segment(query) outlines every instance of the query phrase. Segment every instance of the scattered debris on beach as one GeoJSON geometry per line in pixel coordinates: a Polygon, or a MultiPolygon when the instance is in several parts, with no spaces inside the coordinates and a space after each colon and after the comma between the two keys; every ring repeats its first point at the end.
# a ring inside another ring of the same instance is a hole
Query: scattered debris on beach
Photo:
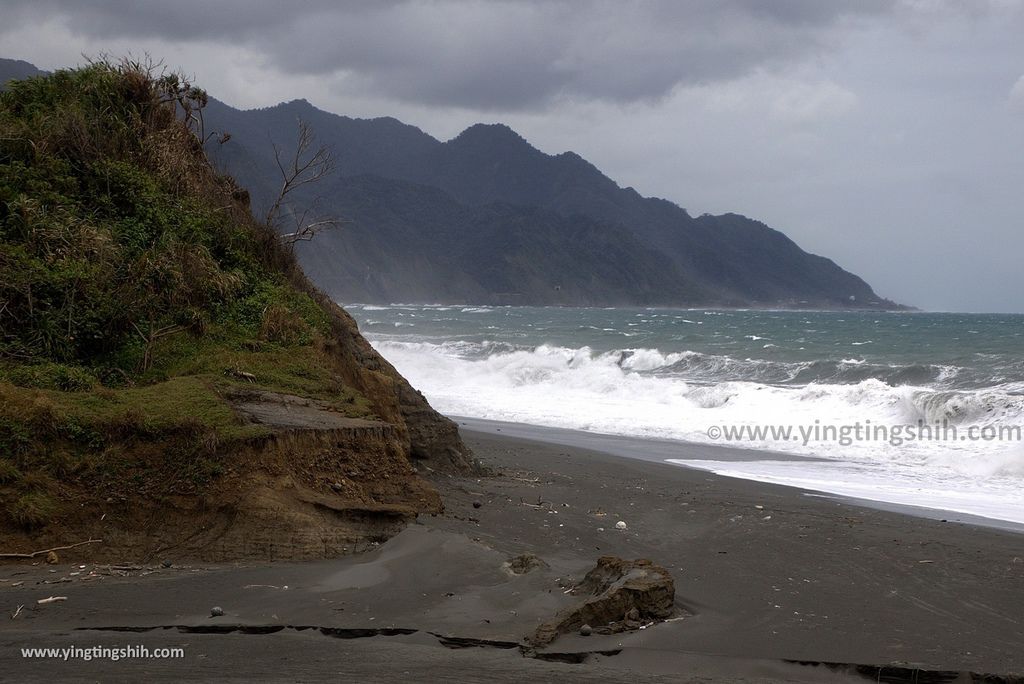
{"type": "Polygon", "coordinates": [[[68,597],[64,596],[50,596],[50,597],[37,600],[37,604],[43,605],[53,603],[66,601],[68,597]]]}
{"type": "Polygon", "coordinates": [[[98,543],[102,543],[102,539],[90,539],[85,541],[63,546],[40,550],[28,553],[0,553],[0,559],[31,559],[41,555],[45,555],[49,564],[56,564],[60,560],[55,552],[75,548],[85,545],[98,543]]]}
{"type": "Polygon", "coordinates": [[[548,567],[547,563],[533,553],[524,553],[511,558],[503,564],[503,568],[508,572],[514,575],[522,575],[530,572],[534,570],[548,567]]]}

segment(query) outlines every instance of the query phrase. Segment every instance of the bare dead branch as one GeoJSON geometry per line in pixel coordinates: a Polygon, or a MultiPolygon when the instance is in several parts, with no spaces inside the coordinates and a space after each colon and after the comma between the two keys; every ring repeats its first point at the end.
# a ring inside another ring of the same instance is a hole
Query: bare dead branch
{"type": "Polygon", "coordinates": [[[312,240],[319,233],[339,226],[342,222],[336,219],[330,218],[321,219],[309,222],[304,221],[297,221],[296,230],[292,232],[281,235],[280,238],[283,244],[292,245],[297,242],[312,240]]]}
{"type": "MultiPolygon", "coordinates": [[[[274,158],[281,178],[281,185],[278,195],[267,212],[265,219],[267,225],[280,232],[280,223],[293,193],[300,188],[319,182],[335,171],[336,165],[333,153],[325,144],[317,145],[316,137],[311,127],[306,121],[298,120],[298,133],[294,153],[286,160],[283,148],[273,143],[274,158]]],[[[297,241],[312,239],[318,232],[338,224],[336,220],[324,217],[309,221],[310,209],[306,208],[295,218],[296,228],[282,236],[284,244],[293,244],[297,241]]]]}
{"type": "Polygon", "coordinates": [[[92,539],[65,546],[61,546],[28,553],[8,553],[0,554],[0,558],[14,558],[29,559],[52,552],[67,550],[84,545],[96,543],[102,543],[102,539],[92,539]]]}
{"type": "Polygon", "coordinates": [[[68,597],[64,596],[50,596],[50,597],[42,599],[37,600],[37,604],[46,604],[58,602],[66,601],[68,597]]]}

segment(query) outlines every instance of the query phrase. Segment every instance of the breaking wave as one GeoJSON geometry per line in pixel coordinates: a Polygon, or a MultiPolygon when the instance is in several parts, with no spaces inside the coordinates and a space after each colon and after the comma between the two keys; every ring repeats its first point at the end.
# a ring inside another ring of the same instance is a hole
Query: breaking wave
{"type": "MultiPolygon", "coordinates": [[[[875,425],[933,424],[944,420],[958,427],[1024,424],[1024,398],[1018,385],[975,390],[946,390],[922,385],[955,371],[928,365],[893,368],[848,361],[796,364],[640,348],[597,353],[587,347],[519,346],[503,342],[434,342],[375,339],[374,344],[442,413],[626,435],[708,442],[707,427],[722,424],[846,425],[869,422],[875,425]],[[899,383],[906,378],[919,378],[923,384],[899,383]]],[[[909,460],[955,466],[955,454],[973,453],[966,470],[977,474],[980,460],[992,456],[992,472],[1015,472],[1015,457],[1004,454],[1007,444],[927,442],[894,446],[882,441],[842,445],[819,442],[766,441],[751,446],[829,457],[889,461],[909,460]]],[[[1024,474],[1024,455],[1020,456],[1019,474],[1024,474]]]]}
{"type": "Polygon", "coordinates": [[[876,434],[854,441],[823,437],[805,439],[762,433],[730,441],[712,440],[707,430],[714,426],[868,426],[892,429],[946,422],[963,432],[987,428],[1024,430],[1024,327],[1019,316],[770,312],[393,305],[389,307],[362,307],[361,326],[368,338],[438,409],[447,414],[679,442],[681,459],[697,457],[686,441],[756,449],[763,456],[747,455],[739,461],[685,461],[690,465],[733,475],[855,496],[955,510],[1024,523],[1024,446],[1017,433],[998,439],[921,439],[896,443],[876,434]],[[825,460],[780,460],[779,452],[814,456],[825,460]]]}

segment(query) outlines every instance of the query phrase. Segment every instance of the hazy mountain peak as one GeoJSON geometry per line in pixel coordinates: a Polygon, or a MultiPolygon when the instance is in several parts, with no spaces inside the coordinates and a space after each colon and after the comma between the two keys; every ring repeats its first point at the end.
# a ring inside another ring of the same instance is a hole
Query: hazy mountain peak
{"type": "Polygon", "coordinates": [[[465,143],[500,145],[510,145],[523,146],[532,150],[536,150],[528,141],[506,124],[500,123],[492,123],[488,124],[478,123],[467,128],[449,142],[455,144],[467,144],[465,143]]]}

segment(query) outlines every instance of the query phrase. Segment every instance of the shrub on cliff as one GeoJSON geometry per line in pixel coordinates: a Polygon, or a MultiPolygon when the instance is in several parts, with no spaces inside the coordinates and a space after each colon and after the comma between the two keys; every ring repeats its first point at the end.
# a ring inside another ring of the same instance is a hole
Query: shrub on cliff
{"type": "Polygon", "coordinates": [[[251,217],[242,191],[212,168],[203,151],[202,111],[207,95],[180,76],[134,62],[101,62],[11,84],[0,96],[0,496],[8,521],[29,527],[43,525],[61,513],[62,503],[84,492],[103,497],[157,496],[192,492],[219,474],[224,443],[258,436],[261,427],[240,422],[222,396],[234,384],[320,397],[352,416],[368,414],[367,402],[344,382],[338,360],[328,352],[331,322],[272,231],[251,217]]]}
{"type": "Polygon", "coordinates": [[[0,325],[0,357],[25,363],[52,362],[83,368],[107,384],[149,372],[157,343],[173,335],[222,339],[259,336],[264,311],[285,308],[304,316],[288,325],[308,331],[325,328],[312,302],[301,302],[286,285],[287,255],[277,247],[274,236],[231,199],[236,192],[230,180],[216,176],[202,152],[200,118],[206,95],[176,75],[158,75],[136,63],[104,63],[19,82],[0,95],[0,325]]]}

